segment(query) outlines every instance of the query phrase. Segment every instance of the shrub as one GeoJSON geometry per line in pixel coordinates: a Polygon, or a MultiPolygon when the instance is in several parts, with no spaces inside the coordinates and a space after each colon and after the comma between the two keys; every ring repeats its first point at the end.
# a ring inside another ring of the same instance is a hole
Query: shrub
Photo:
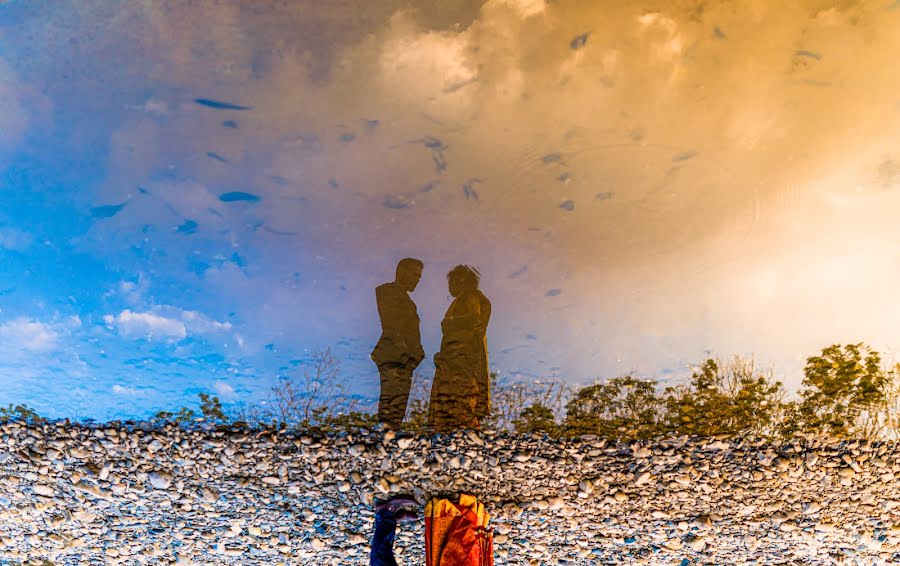
{"type": "Polygon", "coordinates": [[[885,394],[889,384],[888,374],[881,366],[880,354],[862,343],[842,346],[837,344],[824,348],[819,356],[807,358],[802,385],[797,428],[805,432],[820,432],[835,436],[856,436],[864,438],[874,438],[883,426],[883,419],[878,416],[884,412],[887,399],[885,394]]]}
{"type": "Polygon", "coordinates": [[[777,417],[784,397],[782,382],[771,380],[771,370],[764,372],[757,370],[753,361],[737,357],[725,363],[710,358],[703,363],[699,371],[693,372],[690,383],[666,388],[665,395],[665,411],[666,429],[673,434],[708,436],[733,436],[743,434],[758,436],[773,436],[778,429],[777,417]]]}
{"type": "Polygon", "coordinates": [[[201,400],[201,413],[207,420],[218,421],[226,421],[229,419],[224,412],[219,398],[215,396],[211,397],[205,393],[198,393],[201,400]]]}
{"type": "Polygon", "coordinates": [[[521,412],[520,417],[512,422],[517,433],[545,432],[553,437],[559,433],[559,426],[552,410],[544,405],[539,403],[528,406],[521,412]]]}
{"type": "Polygon", "coordinates": [[[514,381],[500,378],[499,372],[492,372],[491,377],[491,414],[481,424],[486,428],[492,428],[498,430],[514,430],[516,421],[521,420],[523,413],[531,406],[541,406],[550,412],[554,421],[558,420],[568,398],[571,393],[571,388],[557,380],[534,380],[530,381],[520,380],[514,381]]]}
{"type": "Polygon", "coordinates": [[[9,404],[8,407],[0,407],[0,421],[4,420],[8,420],[12,418],[21,418],[31,422],[42,423],[47,420],[40,416],[31,408],[26,405],[22,404],[17,405],[9,404]]]}
{"type": "Polygon", "coordinates": [[[586,434],[593,434],[607,438],[641,439],[653,437],[661,432],[661,414],[662,404],[656,393],[656,381],[644,380],[629,376],[615,378],[605,383],[599,383],[579,389],[566,406],[565,431],[567,435],[574,436],[586,434]]]}

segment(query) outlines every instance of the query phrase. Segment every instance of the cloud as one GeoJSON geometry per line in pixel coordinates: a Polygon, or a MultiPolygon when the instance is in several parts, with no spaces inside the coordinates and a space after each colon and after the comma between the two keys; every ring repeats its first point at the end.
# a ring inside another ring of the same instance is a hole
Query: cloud
{"type": "Polygon", "coordinates": [[[233,399],[236,395],[234,388],[230,384],[223,382],[219,381],[214,383],[213,387],[216,394],[224,399],[233,399]]]}
{"type": "Polygon", "coordinates": [[[105,315],[104,320],[107,325],[116,327],[123,335],[133,337],[144,337],[150,339],[183,339],[191,335],[202,335],[228,332],[233,328],[230,322],[218,322],[196,311],[185,310],[169,305],[160,305],[152,308],[153,312],[135,312],[128,309],[122,311],[117,315],[105,315]]]}
{"type": "Polygon", "coordinates": [[[116,316],[106,315],[103,319],[110,325],[114,325],[123,336],[130,337],[137,337],[151,339],[183,339],[188,335],[185,325],[182,321],[165,317],[150,313],[139,313],[125,309],[116,316]]]}
{"type": "Polygon", "coordinates": [[[9,250],[22,252],[27,250],[31,245],[33,238],[31,234],[20,229],[9,227],[0,227],[0,248],[4,248],[9,250]]]}
{"type": "Polygon", "coordinates": [[[60,335],[50,324],[35,321],[24,318],[18,318],[0,324],[0,339],[5,349],[20,350],[31,353],[44,353],[53,351],[57,348],[60,335]]]}
{"type": "Polygon", "coordinates": [[[232,328],[231,322],[218,322],[196,311],[182,311],[180,315],[181,319],[190,333],[205,334],[212,333],[229,332],[232,328]]]}
{"type": "Polygon", "coordinates": [[[119,395],[135,395],[139,393],[135,388],[121,386],[115,383],[112,387],[112,393],[119,395]]]}

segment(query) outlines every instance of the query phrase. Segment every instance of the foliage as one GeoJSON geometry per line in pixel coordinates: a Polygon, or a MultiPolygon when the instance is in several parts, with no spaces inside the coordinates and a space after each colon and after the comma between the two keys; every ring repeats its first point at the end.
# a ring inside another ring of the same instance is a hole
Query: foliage
{"type": "Polygon", "coordinates": [[[353,428],[370,428],[377,424],[377,414],[355,411],[351,411],[347,413],[339,413],[334,415],[326,414],[324,410],[315,416],[315,420],[320,428],[328,430],[345,430],[353,428]]]}
{"type": "MultiPolygon", "coordinates": [[[[782,383],[773,379],[771,370],[758,370],[752,360],[736,357],[726,362],[711,358],[704,361],[688,382],[659,391],[655,381],[624,376],[574,390],[558,381],[511,381],[491,372],[491,414],[481,425],[488,429],[547,433],[554,436],[592,434],[612,439],[646,439],[661,435],[737,436],[742,435],[789,438],[807,433],[876,438],[879,434],[900,437],[900,363],[888,370],[882,368],[879,355],[863,344],[824,347],[821,355],[807,358],[800,400],[786,401],[782,383]]],[[[336,430],[377,426],[376,403],[367,404],[347,394],[338,363],[327,349],[313,354],[312,361],[301,374],[283,380],[273,387],[266,401],[248,404],[241,401],[224,409],[218,397],[201,394],[200,412],[206,420],[336,430]]],[[[431,380],[418,371],[413,376],[404,430],[426,433],[431,380]]],[[[183,422],[195,419],[195,411],[183,407],[176,413],[161,411],[155,417],[183,422]]],[[[30,408],[10,405],[8,409],[0,408],[0,417],[14,415],[40,419],[30,408]]]]}
{"type": "Polygon", "coordinates": [[[881,366],[880,354],[862,343],[841,346],[837,344],[824,348],[820,355],[807,358],[801,392],[802,399],[799,409],[799,429],[808,432],[820,432],[835,436],[857,436],[870,439],[878,434],[884,420],[879,415],[883,413],[886,401],[885,391],[889,384],[888,374],[881,366]]]}
{"type": "Polygon", "coordinates": [[[375,417],[363,417],[363,403],[357,398],[348,394],[342,378],[340,362],[332,355],[330,348],[311,353],[310,360],[299,375],[285,376],[271,388],[266,399],[259,403],[236,403],[228,412],[222,411],[222,419],[257,424],[274,424],[300,428],[319,427],[346,427],[357,422],[370,426],[375,417]]]}
{"type": "Polygon", "coordinates": [[[776,435],[782,439],[788,439],[793,438],[803,433],[802,426],[802,420],[800,408],[800,403],[797,401],[790,401],[782,404],[779,410],[778,416],[776,419],[776,435]]]}
{"type": "MultiPolygon", "coordinates": [[[[490,388],[491,414],[482,421],[483,428],[498,430],[514,430],[516,421],[521,420],[523,413],[530,405],[538,405],[550,411],[552,418],[543,426],[548,427],[551,420],[555,425],[563,406],[563,402],[569,390],[562,382],[534,380],[529,382],[501,379],[498,372],[491,372],[490,377],[490,388]]],[[[421,373],[417,372],[413,375],[406,417],[403,428],[407,430],[418,431],[427,431],[430,394],[430,380],[421,373]]]]}
{"type": "Polygon", "coordinates": [[[559,419],[567,399],[571,392],[570,388],[561,382],[552,380],[514,381],[506,379],[501,379],[498,372],[491,372],[491,415],[482,423],[484,427],[499,430],[514,430],[516,421],[521,419],[523,413],[529,406],[539,405],[549,410],[555,420],[559,419]]]}
{"type": "Polygon", "coordinates": [[[660,412],[662,405],[656,393],[656,381],[644,380],[629,376],[615,378],[605,383],[598,383],[579,389],[568,403],[565,424],[566,434],[572,436],[592,434],[608,438],[644,439],[659,435],[661,422],[660,412]]]}
{"type": "Polygon", "coordinates": [[[772,436],[778,427],[775,418],[784,397],[782,382],[771,380],[771,372],[762,372],[757,370],[753,361],[735,357],[724,365],[720,360],[708,359],[692,375],[690,383],[666,388],[665,395],[665,417],[667,430],[678,435],[720,436],[735,436],[739,434],[750,434],[756,436],[772,436]]]}
{"type": "Polygon", "coordinates": [[[207,420],[216,421],[227,421],[227,417],[223,410],[220,400],[217,396],[210,397],[207,393],[199,393],[198,395],[201,400],[201,413],[207,420]]]}
{"type": "Polygon", "coordinates": [[[176,423],[191,422],[196,416],[194,410],[183,407],[179,409],[178,413],[174,413],[165,411],[160,411],[156,413],[155,418],[163,420],[168,420],[176,423]]]}
{"type": "Polygon", "coordinates": [[[8,407],[0,407],[0,421],[12,418],[21,418],[31,422],[42,423],[47,420],[40,416],[31,408],[26,405],[22,404],[17,405],[9,404],[8,407]]]}
{"type": "Polygon", "coordinates": [[[330,349],[314,352],[311,356],[311,364],[305,366],[301,374],[283,379],[280,384],[272,387],[267,401],[269,418],[296,426],[307,427],[318,423],[324,415],[335,414],[342,411],[353,412],[358,408],[358,403],[346,393],[346,388],[340,377],[340,363],[332,354],[330,349]]]}
{"type": "Polygon", "coordinates": [[[513,421],[514,429],[519,433],[544,432],[553,436],[559,434],[559,426],[552,410],[544,405],[539,403],[535,403],[525,408],[520,414],[519,418],[513,421]]]}

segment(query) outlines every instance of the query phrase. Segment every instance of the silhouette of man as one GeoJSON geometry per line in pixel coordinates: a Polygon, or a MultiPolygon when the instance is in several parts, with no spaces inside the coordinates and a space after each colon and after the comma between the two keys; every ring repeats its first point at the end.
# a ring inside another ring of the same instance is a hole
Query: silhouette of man
{"type": "Polygon", "coordinates": [[[391,427],[398,428],[405,414],[413,373],[424,358],[424,351],[421,344],[418,313],[415,304],[409,296],[420,280],[424,264],[419,259],[405,258],[398,263],[395,280],[378,286],[375,291],[377,305],[382,327],[382,334],[371,355],[378,368],[380,376],[380,395],[377,420],[391,427]]]}

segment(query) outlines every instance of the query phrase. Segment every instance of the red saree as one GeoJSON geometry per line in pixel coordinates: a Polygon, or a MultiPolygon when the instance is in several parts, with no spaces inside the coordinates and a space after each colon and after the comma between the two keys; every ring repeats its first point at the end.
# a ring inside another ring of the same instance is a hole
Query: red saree
{"type": "Polygon", "coordinates": [[[486,527],[490,516],[485,512],[483,504],[478,502],[474,496],[462,494],[459,503],[454,503],[446,499],[433,499],[426,505],[425,516],[426,566],[493,566],[492,532],[486,527]]]}

